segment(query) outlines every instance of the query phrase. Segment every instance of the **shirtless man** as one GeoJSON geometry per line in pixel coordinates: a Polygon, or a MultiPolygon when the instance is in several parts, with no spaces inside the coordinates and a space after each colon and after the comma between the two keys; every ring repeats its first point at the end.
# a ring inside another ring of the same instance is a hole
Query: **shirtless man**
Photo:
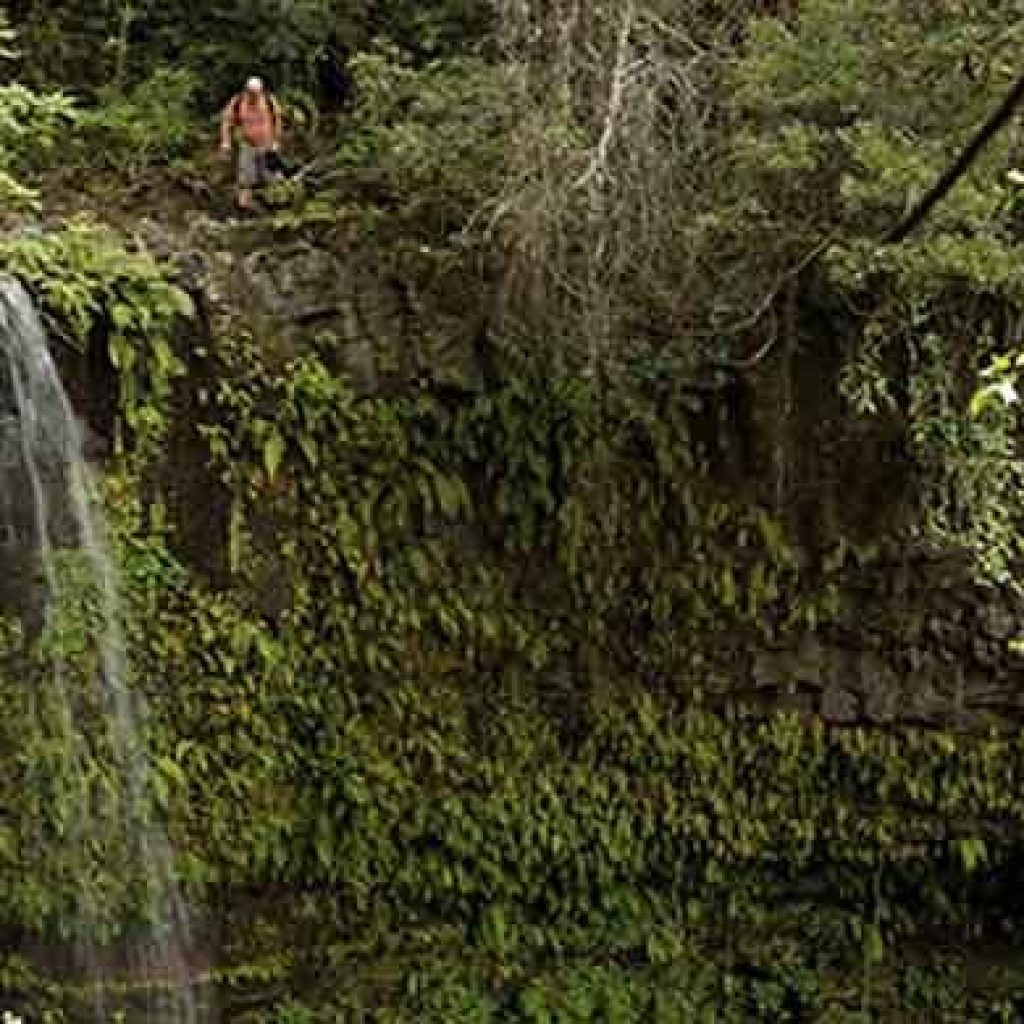
{"type": "Polygon", "coordinates": [[[282,123],[279,104],[259,77],[251,77],[246,83],[244,90],[233,97],[222,111],[220,141],[222,153],[230,154],[237,136],[237,205],[240,210],[249,211],[253,209],[253,190],[275,178],[268,165],[268,155],[279,151],[282,123]]]}

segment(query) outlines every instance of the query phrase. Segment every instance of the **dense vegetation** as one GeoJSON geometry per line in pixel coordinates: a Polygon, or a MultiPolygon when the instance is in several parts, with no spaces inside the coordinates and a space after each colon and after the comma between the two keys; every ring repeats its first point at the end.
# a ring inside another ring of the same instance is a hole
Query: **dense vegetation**
{"type": "MultiPolygon", "coordinates": [[[[1024,1012],[1024,968],[1017,947],[1024,767],[1017,700],[1021,489],[1016,391],[1024,285],[1015,126],[997,138],[921,228],[897,246],[882,241],[1012,86],[1023,28],[1012,3],[805,0],[792,4],[275,0],[87,3],[9,2],[0,58],[0,267],[27,283],[41,307],[72,392],[104,447],[104,490],[121,566],[133,687],[148,698],[153,801],[179,851],[182,878],[201,915],[206,975],[226,1018],[254,1021],[1013,1021],[1024,1012]],[[273,188],[258,221],[228,223],[226,173],[213,162],[216,110],[254,68],[281,92],[299,177],[273,188]],[[260,307],[267,273],[298,288],[325,266],[323,303],[292,315],[260,307]],[[1000,702],[970,699],[973,656],[1000,702]],[[831,677],[855,659],[869,677],[864,693],[831,677]]],[[[73,938],[76,905],[108,908],[88,925],[110,938],[136,894],[116,849],[67,853],[77,800],[106,807],[104,748],[71,780],[24,685],[54,644],[89,673],[88,628],[27,635],[12,616],[4,633],[0,917],[12,938],[0,960],[0,984],[18,1008],[73,1013],[75,988],[30,953],[73,938]]]]}

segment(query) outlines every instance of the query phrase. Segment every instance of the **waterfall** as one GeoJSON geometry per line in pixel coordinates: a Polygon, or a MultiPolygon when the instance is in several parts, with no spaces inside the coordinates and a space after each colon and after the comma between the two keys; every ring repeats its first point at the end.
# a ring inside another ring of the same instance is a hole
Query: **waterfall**
{"type": "MultiPolygon", "coordinates": [[[[188,915],[176,881],[171,847],[149,808],[148,765],[137,730],[141,706],[126,685],[125,647],[120,625],[117,573],[108,549],[105,524],[83,451],[82,433],[49,351],[41,321],[28,294],[17,281],[0,276],[0,553],[15,570],[17,613],[33,651],[31,708],[39,755],[27,757],[28,769],[54,797],[35,817],[53,820],[30,822],[31,837],[23,837],[26,864],[53,887],[49,911],[69,989],[74,988],[97,1021],[112,1019],[115,997],[131,1001],[129,1019],[194,1024],[201,1016],[190,978],[195,969],[188,915]]],[[[8,677],[2,686],[28,684],[8,677]]]]}

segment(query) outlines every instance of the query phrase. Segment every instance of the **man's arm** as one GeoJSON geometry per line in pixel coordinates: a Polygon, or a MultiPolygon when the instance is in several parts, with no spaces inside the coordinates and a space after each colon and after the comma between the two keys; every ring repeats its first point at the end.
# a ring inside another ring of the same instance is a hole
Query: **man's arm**
{"type": "Polygon", "coordinates": [[[225,107],[221,113],[220,124],[220,145],[222,150],[230,150],[232,146],[232,134],[235,123],[235,99],[233,98],[225,107]]]}
{"type": "Polygon", "coordinates": [[[275,97],[270,97],[270,103],[274,128],[272,145],[275,150],[279,148],[281,143],[283,131],[283,115],[281,106],[275,97]]]}

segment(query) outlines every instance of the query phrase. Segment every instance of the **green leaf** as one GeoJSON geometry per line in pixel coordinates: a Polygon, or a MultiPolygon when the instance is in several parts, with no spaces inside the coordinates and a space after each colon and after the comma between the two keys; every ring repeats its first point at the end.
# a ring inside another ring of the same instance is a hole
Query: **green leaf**
{"type": "Polygon", "coordinates": [[[110,310],[111,321],[117,330],[122,330],[131,326],[135,320],[134,309],[129,305],[122,302],[118,302],[113,304],[110,310]]]}
{"type": "Polygon", "coordinates": [[[984,864],[987,858],[987,848],[984,840],[979,838],[968,838],[955,841],[953,847],[968,875],[974,873],[979,866],[984,864]]]}
{"type": "Polygon", "coordinates": [[[300,432],[297,439],[299,447],[310,466],[316,468],[318,464],[319,453],[316,438],[306,432],[300,432]]]}
{"type": "Polygon", "coordinates": [[[880,930],[877,925],[872,923],[865,926],[863,936],[863,950],[866,963],[876,965],[883,961],[885,951],[884,942],[880,930]]]}
{"type": "Polygon", "coordinates": [[[264,443],[263,450],[263,456],[264,466],[268,477],[272,482],[276,477],[282,461],[286,446],[284,438],[279,431],[273,430],[264,443]]]}

